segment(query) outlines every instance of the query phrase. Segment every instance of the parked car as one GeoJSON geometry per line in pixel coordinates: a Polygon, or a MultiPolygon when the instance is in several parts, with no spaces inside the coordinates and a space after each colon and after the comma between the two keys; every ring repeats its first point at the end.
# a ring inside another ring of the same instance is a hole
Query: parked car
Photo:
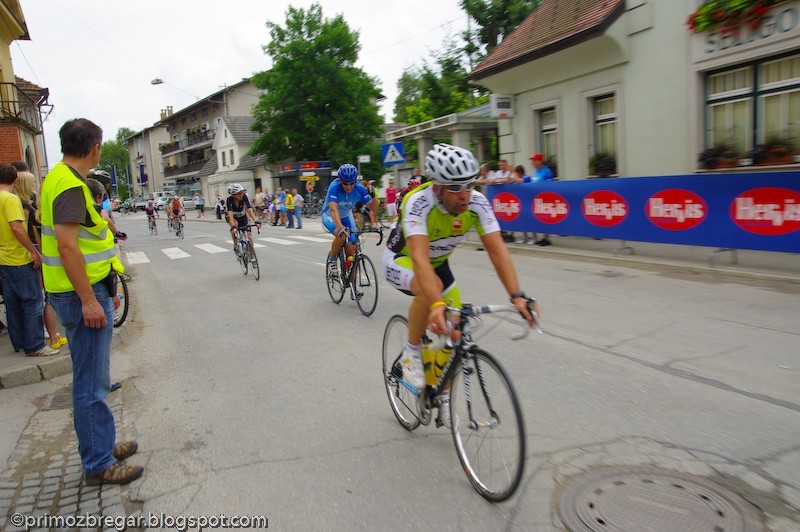
{"type": "Polygon", "coordinates": [[[155,201],[156,206],[158,210],[164,210],[165,206],[168,201],[168,197],[164,196],[159,196],[155,201]]]}

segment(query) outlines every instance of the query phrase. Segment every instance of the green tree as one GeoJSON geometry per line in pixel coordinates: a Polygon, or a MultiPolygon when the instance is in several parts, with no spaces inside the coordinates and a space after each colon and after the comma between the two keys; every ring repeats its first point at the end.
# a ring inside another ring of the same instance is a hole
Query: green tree
{"type": "Polygon", "coordinates": [[[323,18],[322,7],[316,2],[306,10],[289,6],[284,27],[268,20],[266,24],[272,40],[263,49],[273,60],[272,70],[256,73],[252,82],[263,92],[253,110],[254,122],[252,129],[260,133],[250,150],[250,154],[265,154],[270,163],[292,160],[330,160],[336,165],[346,162],[356,163],[357,154],[371,155],[371,162],[362,166],[362,174],[381,176],[380,147],[375,141],[380,137],[382,122],[376,101],[380,93],[377,81],[355,66],[360,48],[358,33],[351,30],[340,14],[331,19],[323,18]]]}
{"type": "Polygon", "coordinates": [[[101,148],[101,157],[96,169],[104,170],[112,174],[112,166],[116,167],[117,181],[117,194],[123,200],[131,196],[128,186],[129,175],[128,177],[129,152],[126,139],[136,133],[130,129],[123,127],[118,130],[116,135],[115,140],[108,140],[104,142],[101,148]]]}
{"type": "Polygon", "coordinates": [[[460,0],[460,6],[476,23],[479,27],[464,36],[467,43],[467,52],[477,53],[479,47],[485,47],[486,52],[490,52],[541,4],[541,0],[460,0]]]}

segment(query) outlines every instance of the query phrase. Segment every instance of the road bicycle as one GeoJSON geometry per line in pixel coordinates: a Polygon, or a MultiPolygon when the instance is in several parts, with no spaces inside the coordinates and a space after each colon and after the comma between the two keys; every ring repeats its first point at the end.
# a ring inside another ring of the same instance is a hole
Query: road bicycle
{"type": "Polygon", "coordinates": [[[178,217],[177,222],[173,222],[173,227],[175,228],[176,232],[176,236],[180,238],[180,239],[184,239],[185,231],[185,229],[182,217],[178,217]]]}
{"type": "MultiPolygon", "coordinates": [[[[443,426],[442,405],[449,401],[451,429],[456,451],[467,476],[475,490],[488,501],[499,502],[512,497],[519,484],[524,470],[526,445],[523,415],[516,393],[507,373],[493,355],[478,347],[471,335],[481,324],[481,315],[500,312],[519,313],[515,305],[479,305],[464,304],[462,309],[447,307],[447,321],[454,324],[457,340],[448,339],[441,348],[434,348],[431,338],[438,338],[426,331],[421,343],[428,387],[421,393],[403,379],[401,359],[408,336],[408,320],[402,315],[392,315],[386,326],[382,346],[383,379],[391,407],[398,421],[406,430],[413,431],[421,424],[428,425],[432,418],[432,410],[437,407],[436,427],[443,426]]],[[[525,332],[511,339],[518,340],[528,335],[530,329],[526,323],[520,323],[525,332]]],[[[534,299],[529,299],[528,306],[538,324],[538,317],[533,310],[534,299]]]]}
{"type": "Polygon", "coordinates": [[[128,288],[128,282],[131,278],[128,274],[115,272],[116,293],[120,301],[119,308],[114,309],[113,324],[114,327],[120,327],[125,321],[128,315],[130,303],[128,288]]]}
{"type": "Polygon", "coordinates": [[[379,240],[375,246],[380,246],[383,239],[383,229],[369,229],[356,232],[356,248],[352,262],[348,269],[345,246],[342,246],[337,259],[334,263],[337,267],[334,272],[329,261],[331,257],[329,250],[326,260],[325,274],[328,291],[332,301],[337,304],[341,302],[345,293],[349,288],[352,300],[355,300],[360,312],[365,316],[370,316],[376,309],[378,298],[378,280],[376,270],[371,260],[363,251],[363,243],[367,235],[371,233],[379,234],[379,240]]]}
{"type": "Polygon", "coordinates": [[[319,200],[307,202],[303,205],[303,210],[302,217],[312,219],[320,215],[324,205],[324,199],[319,199],[319,200]]]}
{"type": "Polygon", "coordinates": [[[148,224],[151,236],[152,235],[157,235],[158,233],[156,221],[154,216],[148,216],[148,224]]]}
{"type": "Polygon", "coordinates": [[[258,261],[253,244],[248,235],[248,230],[253,227],[257,228],[260,235],[260,225],[256,224],[251,224],[244,227],[238,228],[238,241],[235,254],[245,276],[248,274],[248,268],[252,270],[255,280],[260,280],[260,270],[258,261]]]}

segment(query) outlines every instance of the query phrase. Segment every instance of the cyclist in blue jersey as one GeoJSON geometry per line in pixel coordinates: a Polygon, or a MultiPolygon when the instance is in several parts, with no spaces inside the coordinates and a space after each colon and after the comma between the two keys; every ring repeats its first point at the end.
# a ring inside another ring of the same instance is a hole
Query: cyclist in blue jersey
{"type": "Polygon", "coordinates": [[[354,205],[359,202],[369,209],[372,224],[377,224],[377,216],[378,206],[373,204],[373,199],[366,187],[357,182],[359,172],[356,167],[351,164],[344,164],[339,167],[337,180],[332,181],[327,191],[326,198],[321,215],[323,227],[335,237],[332,243],[330,257],[327,267],[332,271],[337,268],[336,259],[343,245],[346,245],[346,257],[352,257],[355,252],[356,235],[352,233],[356,228],[353,212],[354,205]]]}

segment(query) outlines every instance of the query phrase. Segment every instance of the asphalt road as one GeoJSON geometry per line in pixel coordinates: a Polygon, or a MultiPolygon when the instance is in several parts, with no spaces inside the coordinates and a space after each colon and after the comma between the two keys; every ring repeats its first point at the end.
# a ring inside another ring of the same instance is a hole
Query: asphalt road
{"type": "MultiPolygon", "coordinates": [[[[266,515],[271,528],[283,530],[385,530],[403,528],[427,530],[559,530],[555,508],[560,488],[568,477],[597,466],[628,463],[652,464],[711,477],[761,506],[771,523],[797,523],[800,498],[800,406],[797,285],[714,278],[567,260],[540,259],[535,253],[514,255],[524,290],[541,300],[545,333],[513,343],[514,326],[504,322],[489,332],[492,319],[487,317],[480,345],[500,358],[512,376],[525,413],[528,447],[526,474],[518,493],[506,503],[489,505],[471,487],[460,468],[449,431],[428,426],[409,433],[400,427],[390,410],[381,378],[381,340],[388,317],[406,311],[410,299],[382,282],[376,313],[363,318],[347,295],[339,306],[330,302],[322,275],[329,242],[314,219],[301,231],[265,226],[257,250],[262,270],[260,282],[240,273],[223,225],[189,221],[184,241],[163,232],[157,237],[147,236],[144,215],[126,216],[120,225],[131,236],[123,248],[131,263],[132,340],[114,356],[114,375],[126,379],[124,421],[139,441],[138,463],[146,465],[146,474],[129,489],[143,512],[177,515],[266,515]]],[[[451,262],[466,302],[503,304],[507,298],[483,250],[458,249],[451,262]]],[[[381,249],[368,244],[370,254],[378,265],[381,249]]]]}

